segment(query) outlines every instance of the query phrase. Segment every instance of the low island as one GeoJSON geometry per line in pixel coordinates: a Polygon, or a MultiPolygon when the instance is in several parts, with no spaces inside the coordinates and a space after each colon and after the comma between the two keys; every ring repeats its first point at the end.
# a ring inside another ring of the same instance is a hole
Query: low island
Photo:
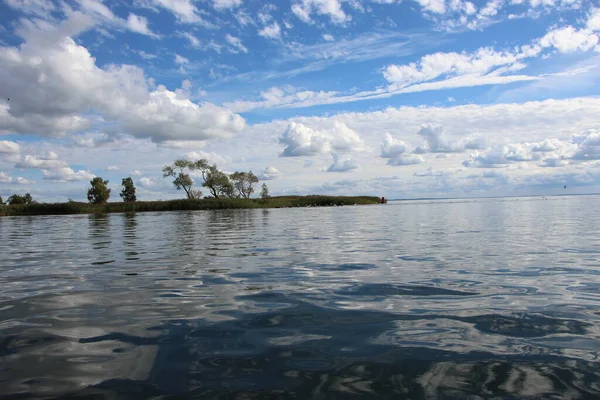
{"type": "Polygon", "coordinates": [[[0,197],[0,216],[82,214],[130,212],[150,212],[165,211],[261,208],[315,207],[378,204],[386,201],[376,196],[332,196],[318,195],[296,196],[270,196],[267,185],[263,183],[258,198],[251,197],[255,190],[254,185],[260,181],[252,172],[236,172],[229,174],[219,170],[215,164],[209,165],[205,158],[197,161],[177,160],[172,164],[163,168],[163,178],[173,178],[172,183],[176,189],[185,192],[187,198],[183,199],[156,201],[137,201],[134,181],[130,177],[122,179],[122,190],[120,194],[121,202],[108,202],[111,191],[107,186],[109,182],[99,177],[92,178],[87,194],[88,202],[70,201],[62,203],[42,203],[35,201],[29,193],[22,195],[15,194],[8,198],[5,205],[0,197]],[[201,191],[193,188],[194,180],[192,176],[202,179],[202,187],[207,188],[210,194],[204,197],[201,191]]]}

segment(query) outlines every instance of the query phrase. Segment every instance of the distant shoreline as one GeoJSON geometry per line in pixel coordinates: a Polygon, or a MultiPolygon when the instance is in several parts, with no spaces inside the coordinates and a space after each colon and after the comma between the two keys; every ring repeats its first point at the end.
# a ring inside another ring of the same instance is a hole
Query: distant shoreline
{"type": "Polygon", "coordinates": [[[77,214],[119,213],[126,212],[149,212],[172,211],[199,210],[241,209],[260,208],[322,207],[379,204],[382,198],[371,196],[329,196],[311,195],[309,196],[289,196],[271,197],[267,199],[212,199],[192,200],[184,199],[159,201],[114,202],[103,204],[92,204],[83,202],[49,203],[35,203],[23,205],[0,206],[0,216],[62,215],[77,214]]]}

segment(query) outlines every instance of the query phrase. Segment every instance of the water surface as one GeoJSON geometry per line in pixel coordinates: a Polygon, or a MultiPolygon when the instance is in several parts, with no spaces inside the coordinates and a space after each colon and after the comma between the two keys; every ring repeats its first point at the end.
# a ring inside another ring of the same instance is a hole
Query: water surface
{"type": "Polygon", "coordinates": [[[43,217],[2,217],[0,225],[0,398],[165,398],[186,396],[196,398],[398,398],[423,399],[600,398],[600,196],[398,202],[375,206],[287,209],[206,211],[43,217]]]}

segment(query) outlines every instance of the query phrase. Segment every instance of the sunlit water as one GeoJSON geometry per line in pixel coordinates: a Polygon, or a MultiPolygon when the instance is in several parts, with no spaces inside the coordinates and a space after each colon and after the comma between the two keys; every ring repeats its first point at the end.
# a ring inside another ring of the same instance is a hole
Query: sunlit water
{"type": "Polygon", "coordinates": [[[487,199],[474,201],[392,202],[386,205],[347,207],[0,218],[0,397],[119,398],[164,398],[184,396],[202,398],[392,398],[423,399],[600,398],[600,196],[556,198],[487,199]]]}

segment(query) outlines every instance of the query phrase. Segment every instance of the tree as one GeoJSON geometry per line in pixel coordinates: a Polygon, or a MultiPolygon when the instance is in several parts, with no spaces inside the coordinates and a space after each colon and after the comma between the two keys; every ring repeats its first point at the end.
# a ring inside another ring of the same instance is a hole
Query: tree
{"type": "Polygon", "coordinates": [[[263,183],[261,188],[261,192],[260,194],[261,198],[265,200],[269,198],[269,191],[267,186],[266,183],[263,183]]]}
{"type": "Polygon", "coordinates": [[[7,203],[9,205],[25,204],[29,204],[33,203],[33,201],[32,196],[28,193],[26,193],[26,194],[22,196],[17,194],[14,194],[8,198],[7,203]]]}
{"type": "Polygon", "coordinates": [[[234,189],[233,185],[229,179],[228,175],[222,171],[218,170],[218,169],[215,163],[204,170],[201,169],[204,181],[203,186],[208,188],[212,196],[216,198],[225,197],[231,198],[234,197],[234,189]]]}
{"type": "Polygon", "coordinates": [[[0,197],[0,206],[3,206],[4,204],[4,202],[1,196],[0,197]]]}
{"type": "Polygon", "coordinates": [[[95,204],[105,204],[108,200],[110,196],[111,189],[106,186],[109,182],[108,180],[104,181],[101,177],[95,177],[90,181],[91,187],[87,193],[87,197],[90,203],[95,204]]]}
{"type": "Polygon", "coordinates": [[[247,173],[245,172],[240,172],[236,171],[236,172],[230,175],[234,188],[237,192],[237,197],[249,199],[254,191],[253,184],[258,183],[258,179],[251,171],[247,173]]]}
{"type": "Polygon", "coordinates": [[[183,189],[186,194],[188,199],[194,199],[194,193],[191,188],[194,182],[191,177],[188,173],[184,172],[187,168],[191,171],[198,169],[197,163],[206,160],[201,160],[195,163],[187,160],[176,160],[173,165],[165,166],[162,171],[163,173],[163,177],[174,177],[173,183],[177,190],[183,189]]]}
{"type": "Polygon", "coordinates": [[[122,180],[122,184],[123,188],[120,194],[120,196],[123,200],[125,202],[135,202],[136,200],[136,190],[134,184],[134,183],[131,177],[127,177],[129,178],[123,178],[122,180]]]}

